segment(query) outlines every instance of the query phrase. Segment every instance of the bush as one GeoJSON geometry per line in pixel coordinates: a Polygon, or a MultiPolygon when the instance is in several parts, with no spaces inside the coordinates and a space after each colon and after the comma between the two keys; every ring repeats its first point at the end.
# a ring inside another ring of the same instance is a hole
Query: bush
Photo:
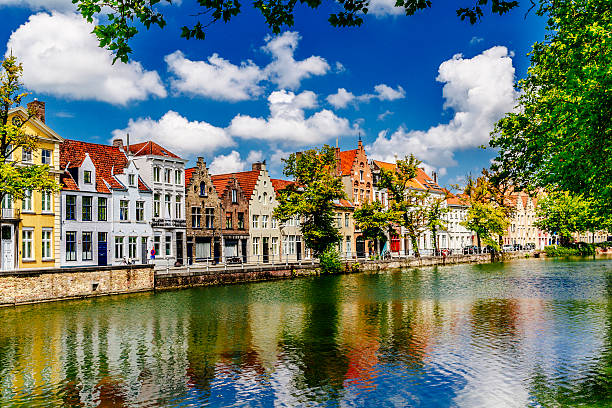
{"type": "Polygon", "coordinates": [[[338,252],[334,248],[329,249],[320,256],[320,263],[321,273],[328,274],[340,273],[342,270],[342,263],[339,256],[338,252]]]}
{"type": "Polygon", "coordinates": [[[581,242],[581,243],[572,244],[568,247],[558,246],[548,246],[544,248],[547,256],[552,257],[579,256],[589,256],[595,254],[595,245],[581,242]]]}

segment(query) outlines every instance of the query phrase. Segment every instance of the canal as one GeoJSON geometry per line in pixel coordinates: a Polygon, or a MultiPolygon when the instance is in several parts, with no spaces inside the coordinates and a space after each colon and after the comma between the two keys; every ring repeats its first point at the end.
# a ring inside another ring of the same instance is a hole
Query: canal
{"type": "Polygon", "coordinates": [[[299,406],[440,407],[611,406],[612,398],[612,258],[592,260],[518,260],[503,264],[457,265],[379,273],[332,276],[61,302],[0,309],[0,407],[99,407],[299,406]]]}

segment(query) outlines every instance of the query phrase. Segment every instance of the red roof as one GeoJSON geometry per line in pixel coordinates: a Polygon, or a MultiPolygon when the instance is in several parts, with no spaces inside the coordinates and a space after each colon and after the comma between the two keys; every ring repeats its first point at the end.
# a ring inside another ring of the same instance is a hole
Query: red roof
{"type": "Polygon", "coordinates": [[[387,171],[394,171],[396,170],[396,166],[395,164],[381,161],[373,160],[374,163],[381,169],[383,169],[387,171]]]}
{"type": "Polygon", "coordinates": [[[284,189],[288,186],[295,183],[293,181],[278,179],[271,179],[271,182],[276,193],[278,194],[279,191],[284,189]]]}
{"type": "Polygon", "coordinates": [[[258,170],[252,170],[250,171],[231,173],[211,176],[212,181],[215,188],[220,196],[224,194],[228,184],[227,181],[234,177],[237,180],[245,196],[250,200],[253,191],[259,177],[260,171],[258,170]]]}
{"type": "MultiPolygon", "coordinates": [[[[129,151],[136,156],[153,155],[170,157],[174,158],[181,159],[180,157],[171,152],[167,149],[152,141],[148,141],[129,145],[129,151]]],[[[123,148],[127,150],[127,145],[123,148]]]]}
{"type": "Polygon", "coordinates": [[[334,206],[336,207],[343,208],[354,208],[354,204],[353,204],[349,201],[345,199],[341,199],[336,202],[334,202],[334,206]]]}
{"type": "MultiPolygon", "coordinates": [[[[60,146],[60,166],[62,169],[80,167],[88,154],[94,165],[96,170],[96,191],[104,193],[111,193],[105,182],[109,185],[111,189],[125,189],[125,186],[112,175],[117,174],[123,174],[124,170],[128,163],[126,156],[118,147],[66,139],[60,146]]],[[[151,191],[139,177],[138,186],[141,191],[151,191]]],[[[65,178],[65,187],[72,186],[77,188],[75,182],[74,186],[65,178]]]]}
{"type": "Polygon", "coordinates": [[[441,187],[435,182],[433,180],[423,169],[419,168],[417,170],[416,180],[428,190],[437,190],[442,191],[441,187]]]}
{"type": "Polygon", "coordinates": [[[79,191],[78,187],[71,174],[67,171],[66,171],[60,175],[60,183],[62,187],[63,190],[78,191],[79,191]]]}
{"type": "Polygon", "coordinates": [[[338,157],[340,167],[340,171],[342,176],[349,175],[351,174],[351,170],[357,154],[357,149],[352,149],[354,150],[342,151],[339,152],[338,157]]]}
{"type": "Polygon", "coordinates": [[[190,183],[193,176],[194,171],[198,168],[195,167],[191,168],[185,169],[185,186],[187,187],[190,183]]]}

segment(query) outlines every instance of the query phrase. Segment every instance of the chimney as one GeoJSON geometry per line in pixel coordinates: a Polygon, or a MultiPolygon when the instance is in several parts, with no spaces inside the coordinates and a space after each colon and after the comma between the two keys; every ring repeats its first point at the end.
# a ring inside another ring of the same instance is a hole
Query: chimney
{"type": "Polygon", "coordinates": [[[253,171],[258,170],[256,171],[266,170],[266,164],[265,160],[262,162],[256,162],[252,164],[252,169],[253,171]]]}
{"type": "Polygon", "coordinates": [[[29,113],[38,118],[41,122],[45,123],[45,102],[41,101],[39,101],[35,98],[32,102],[28,103],[27,106],[29,113]]]}
{"type": "Polygon", "coordinates": [[[434,183],[437,183],[438,181],[437,176],[437,172],[433,171],[432,171],[432,176],[434,183]]]}
{"type": "Polygon", "coordinates": [[[120,138],[113,140],[113,145],[114,147],[118,147],[121,150],[123,150],[123,140],[120,138]]]}

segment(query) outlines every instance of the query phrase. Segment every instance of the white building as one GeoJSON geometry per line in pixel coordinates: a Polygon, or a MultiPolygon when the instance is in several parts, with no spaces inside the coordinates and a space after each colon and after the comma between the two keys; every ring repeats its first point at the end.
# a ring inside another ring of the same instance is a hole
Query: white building
{"type": "Polygon", "coordinates": [[[446,227],[441,239],[440,244],[440,249],[448,249],[452,250],[454,254],[460,254],[465,246],[472,245],[475,233],[460,224],[467,219],[468,203],[463,201],[457,196],[451,196],[446,199],[446,205],[449,210],[445,215],[446,227]]]}
{"type": "Polygon", "coordinates": [[[64,172],[61,177],[61,231],[60,266],[115,265],[127,263],[148,263],[148,249],[152,244],[152,230],[148,221],[151,217],[152,192],[142,180],[134,163],[117,147],[71,140],[65,140],[60,149],[60,164],[64,172]]]}
{"type": "Polygon", "coordinates": [[[165,265],[183,264],[186,256],[186,229],[185,190],[184,177],[186,160],[179,157],[160,145],[150,141],[124,146],[121,139],[116,139],[112,143],[127,152],[133,159],[143,180],[152,189],[153,201],[152,217],[148,218],[151,224],[153,232],[153,244],[156,252],[155,263],[165,265]]]}

